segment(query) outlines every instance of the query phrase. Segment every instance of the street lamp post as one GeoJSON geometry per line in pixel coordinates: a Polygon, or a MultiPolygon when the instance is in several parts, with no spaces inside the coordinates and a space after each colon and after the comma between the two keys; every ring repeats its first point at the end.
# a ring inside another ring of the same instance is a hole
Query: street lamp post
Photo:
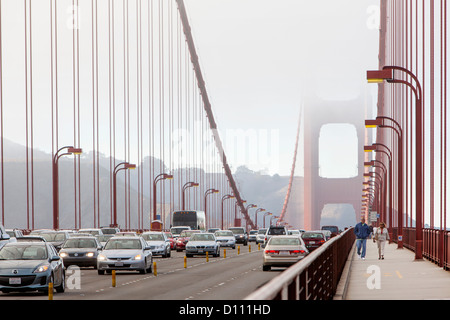
{"type": "MultiPolygon", "coordinates": [[[[255,208],[258,206],[254,204],[250,204],[246,206],[246,209],[245,207],[247,217],[250,217],[248,211],[251,208],[255,208]]],[[[246,230],[248,231],[248,221],[246,224],[246,228],[247,228],[246,230]]]]}
{"type": "Polygon", "coordinates": [[[398,122],[391,118],[382,116],[378,116],[375,120],[366,120],[366,127],[372,127],[389,128],[395,131],[397,135],[398,141],[398,165],[397,163],[398,171],[398,190],[397,194],[398,216],[398,247],[399,249],[403,248],[403,200],[404,202],[403,195],[403,142],[402,131],[401,127],[398,122]],[[389,120],[393,122],[396,126],[396,127],[389,125],[384,124],[384,120],[389,120]]]}
{"type": "Polygon", "coordinates": [[[259,212],[263,212],[267,210],[266,209],[260,208],[256,210],[255,213],[255,224],[257,228],[258,226],[257,220],[258,214],[259,212]]]}
{"type": "MultiPolygon", "coordinates": [[[[152,219],[153,221],[157,220],[157,182],[168,179],[173,179],[173,175],[163,173],[156,176],[153,181],[153,214],[152,219]]],[[[162,219],[161,221],[164,223],[164,222],[162,219]]],[[[159,226],[162,227],[162,225],[159,226]]]]}
{"type": "Polygon", "coordinates": [[[235,197],[235,196],[227,194],[222,197],[221,206],[221,228],[223,231],[224,227],[224,200],[230,199],[234,199],[235,197]]]}
{"type": "Polygon", "coordinates": [[[219,190],[212,188],[207,190],[206,190],[204,194],[204,208],[206,220],[206,226],[207,224],[208,228],[212,226],[209,225],[209,220],[207,210],[207,196],[211,194],[219,193],[219,190]]]}
{"type": "Polygon", "coordinates": [[[265,217],[269,215],[270,216],[273,214],[270,212],[266,212],[263,216],[263,228],[265,228],[265,219],[266,221],[265,217]]]}
{"type": "Polygon", "coordinates": [[[415,258],[419,260],[423,259],[423,204],[424,198],[423,175],[423,126],[422,122],[423,114],[422,88],[420,82],[414,73],[405,68],[397,66],[386,66],[381,70],[367,71],[367,79],[369,83],[383,83],[385,80],[389,83],[397,83],[407,85],[413,92],[416,98],[415,111],[415,140],[416,144],[415,155],[415,173],[416,205],[416,230],[415,253],[415,258]],[[403,80],[394,79],[394,70],[399,71],[408,75],[413,79],[416,85],[415,86],[410,82],[403,80]]]}
{"type": "Polygon", "coordinates": [[[117,218],[117,174],[118,172],[124,170],[133,169],[137,168],[135,164],[131,164],[127,162],[122,162],[115,166],[113,173],[113,222],[111,226],[114,227],[118,227],[117,218]],[[120,168],[118,167],[123,166],[120,168]]]}
{"type": "Polygon", "coordinates": [[[198,187],[199,185],[199,183],[193,182],[187,182],[182,188],[182,209],[183,211],[186,210],[185,207],[185,193],[186,189],[193,187],[198,187]]]}
{"type": "Polygon", "coordinates": [[[54,155],[52,161],[52,175],[53,197],[53,229],[59,229],[59,169],[58,164],[59,158],[65,155],[69,155],[73,154],[77,155],[82,153],[82,148],[75,148],[72,146],[66,146],[59,149],[54,155]],[[66,149],[66,152],[60,154],[59,153],[66,149]]]}

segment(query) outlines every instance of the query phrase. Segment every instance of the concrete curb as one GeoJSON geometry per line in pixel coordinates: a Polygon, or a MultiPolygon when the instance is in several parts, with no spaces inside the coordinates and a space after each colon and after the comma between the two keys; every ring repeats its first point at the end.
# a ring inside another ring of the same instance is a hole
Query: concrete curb
{"type": "Polygon", "coordinates": [[[345,300],[347,292],[349,279],[350,278],[349,276],[352,263],[356,248],[356,241],[355,241],[349,254],[341,276],[337,287],[336,292],[333,298],[333,300],[345,300]]]}

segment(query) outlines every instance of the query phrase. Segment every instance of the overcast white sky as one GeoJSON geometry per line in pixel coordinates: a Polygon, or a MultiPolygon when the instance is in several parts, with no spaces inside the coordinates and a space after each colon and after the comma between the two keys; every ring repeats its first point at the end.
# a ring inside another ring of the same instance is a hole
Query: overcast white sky
{"type": "MultiPolygon", "coordinates": [[[[371,0],[185,0],[197,50],[215,115],[233,168],[244,164],[253,170],[263,170],[271,174],[289,175],[291,166],[299,112],[304,97],[313,94],[325,100],[348,99],[362,94],[370,101],[375,93],[375,86],[368,86],[365,81],[365,70],[378,67],[378,40],[379,32],[377,28],[379,1],[371,0]],[[228,138],[238,133],[255,134],[257,146],[256,153],[244,157],[236,151],[228,138]]],[[[14,52],[14,48],[23,53],[23,4],[15,0],[2,0],[3,47],[4,71],[5,137],[25,145],[23,105],[23,57],[14,52]]],[[[35,76],[41,73],[48,77],[49,65],[34,63],[34,93],[35,123],[47,128],[49,117],[39,119],[39,108],[48,108],[48,95],[40,96],[43,91],[48,92],[46,81],[41,81],[35,76]]],[[[39,39],[39,30],[47,28],[46,22],[40,22],[36,17],[33,21],[34,38],[33,43],[33,54],[36,61],[42,56],[48,56],[48,51],[39,39]]],[[[71,50],[64,47],[64,31],[70,41],[71,31],[60,30],[60,64],[71,63],[71,50]]],[[[35,146],[48,151],[48,134],[40,133],[35,125],[35,146]]],[[[48,1],[33,0],[34,15],[38,17],[39,6],[44,10],[40,16],[46,21],[48,1]]],[[[70,15],[70,1],[58,1],[61,14],[70,15]]],[[[300,147],[297,175],[302,175],[303,171],[301,158],[303,154],[300,147]]],[[[62,97],[65,89],[70,93],[71,85],[62,81],[60,88],[62,97]]],[[[102,10],[107,2],[100,0],[99,21],[104,21],[102,10]]],[[[89,2],[80,0],[80,8],[85,11],[89,9],[89,2]]],[[[91,64],[81,65],[81,73],[90,71],[91,64]]],[[[81,55],[90,60],[89,50],[82,49],[81,55]]],[[[89,28],[80,29],[81,36],[90,34],[89,28]]],[[[89,151],[90,138],[83,146],[84,151],[89,151]]],[[[72,102],[67,102],[70,117],[72,102]]],[[[92,99],[86,96],[85,100],[88,105],[92,99]]],[[[105,52],[101,45],[100,54],[105,52]]]]}
{"type": "MultiPolygon", "coordinates": [[[[243,128],[275,130],[279,135],[279,158],[273,160],[268,168],[269,173],[289,174],[293,154],[298,113],[304,97],[313,94],[324,100],[350,99],[360,94],[367,98],[369,107],[376,93],[376,86],[367,86],[365,79],[365,70],[378,67],[378,44],[379,1],[369,0],[200,0],[185,0],[201,63],[220,128],[235,129],[243,128]]],[[[297,175],[303,173],[302,152],[300,147],[297,175]]],[[[264,163],[258,163],[252,169],[264,169],[264,163]]],[[[331,138],[339,132],[331,132],[331,138]]]]}

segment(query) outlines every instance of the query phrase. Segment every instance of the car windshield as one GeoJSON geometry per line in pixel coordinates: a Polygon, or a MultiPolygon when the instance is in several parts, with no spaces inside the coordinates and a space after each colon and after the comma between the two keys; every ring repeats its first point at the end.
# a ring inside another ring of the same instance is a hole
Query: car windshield
{"type": "Polygon", "coordinates": [[[181,232],[180,237],[189,237],[193,235],[194,233],[198,233],[198,231],[192,230],[185,230],[181,232]]]}
{"type": "Polygon", "coordinates": [[[116,229],[112,228],[103,228],[102,231],[103,234],[114,234],[118,231],[116,229]]]}
{"type": "Polygon", "coordinates": [[[105,234],[107,235],[101,235],[97,236],[98,241],[102,242],[106,242],[107,241],[115,235],[109,234],[105,234]]]}
{"type": "Polygon", "coordinates": [[[48,256],[47,250],[45,246],[29,245],[15,245],[13,246],[3,246],[0,250],[0,260],[47,260],[48,256]]]}
{"type": "Polygon", "coordinates": [[[214,235],[210,234],[194,234],[190,239],[190,241],[215,241],[215,239],[214,235]]]}
{"type": "Polygon", "coordinates": [[[269,244],[270,245],[283,245],[296,246],[300,245],[300,240],[297,238],[288,238],[278,237],[274,237],[270,239],[269,244]]]}
{"type": "Polygon", "coordinates": [[[110,239],[106,244],[104,249],[106,250],[127,249],[142,249],[141,242],[137,239],[110,239]]]}
{"type": "Polygon", "coordinates": [[[69,239],[64,243],[63,248],[96,248],[97,246],[95,239],[88,239],[76,238],[72,238],[70,239],[69,239]]]}
{"type": "Polygon", "coordinates": [[[267,230],[268,229],[260,229],[259,231],[258,229],[258,234],[265,234],[267,230]]]}
{"type": "Polygon", "coordinates": [[[286,233],[284,228],[270,228],[268,232],[269,235],[285,235],[286,233]]]}
{"type": "Polygon", "coordinates": [[[185,230],[189,230],[189,229],[185,227],[180,227],[182,228],[172,228],[171,231],[173,234],[178,234],[183,233],[181,232],[185,230]]]}
{"type": "Polygon", "coordinates": [[[59,233],[55,232],[47,233],[44,232],[39,234],[39,236],[43,237],[46,241],[50,242],[63,241],[67,238],[66,237],[65,233],[59,233]]]}
{"type": "Polygon", "coordinates": [[[147,241],[163,241],[165,240],[163,235],[161,234],[142,234],[142,238],[147,241]]]}
{"type": "Polygon", "coordinates": [[[325,236],[321,233],[309,233],[307,232],[302,234],[302,238],[314,238],[321,239],[319,238],[323,239],[324,237],[325,236]]]}
{"type": "Polygon", "coordinates": [[[233,233],[234,234],[243,234],[245,233],[244,229],[240,228],[238,229],[230,229],[233,233]]]}
{"type": "Polygon", "coordinates": [[[87,233],[95,236],[100,234],[101,233],[97,230],[86,230],[80,229],[79,232],[82,233],[87,233]]]}
{"type": "Polygon", "coordinates": [[[332,226],[324,226],[323,225],[322,230],[327,230],[333,233],[337,233],[339,232],[338,227],[332,226]]]}
{"type": "Polygon", "coordinates": [[[216,231],[215,234],[217,236],[233,236],[233,233],[230,231],[216,231]]]}

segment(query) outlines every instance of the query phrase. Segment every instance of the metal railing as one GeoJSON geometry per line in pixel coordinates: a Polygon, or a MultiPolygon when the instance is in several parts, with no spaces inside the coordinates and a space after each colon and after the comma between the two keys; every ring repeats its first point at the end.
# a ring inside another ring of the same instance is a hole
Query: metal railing
{"type": "MultiPolygon", "coordinates": [[[[445,270],[450,271],[450,231],[442,231],[438,229],[428,229],[423,229],[423,257],[437,264],[445,270]]],[[[416,228],[403,228],[403,246],[415,252],[416,228]]],[[[395,235],[397,234],[397,228],[393,228],[394,239],[398,239],[395,235]]]]}
{"type": "Polygon", "coordinates": [[[339,235],[331,239],[297,263],[286,270],[253,293],[246,297],[245,300],[331,300],[336,292],[337,286],[349,254],[355,240],[355,236],[352,227],[339,235]]]}

